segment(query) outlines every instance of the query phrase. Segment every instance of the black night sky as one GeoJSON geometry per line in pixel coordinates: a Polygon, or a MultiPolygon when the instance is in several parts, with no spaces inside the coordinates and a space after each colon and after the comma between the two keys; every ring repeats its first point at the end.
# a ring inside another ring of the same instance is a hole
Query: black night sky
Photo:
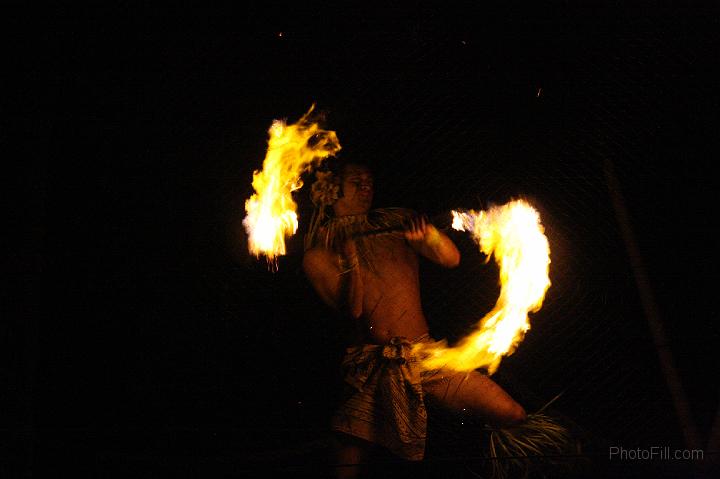
{"type": "MultiPolygon", "coordinates": [[[[485,7],[483,3],[383,8],[300,5],[293,8],[247,6],[235,11],[112,7],[15,11],[9,60],[20,81],[6,90],[2,137],[29,134],[20,157],[31,169],[18,180],[26,193],[6,200],[13,208],[9,220],[23,241],[7,259],[20,300],[19,321],[10,321],[9,397],[18,398],[4,419],[11,436],[2,477],[38,477],[66,468],[77,477],[324,477],[329,418],[341,385],[337,369],[343,350],[342,327],[310,288],[300,268],[302,237],[311,209],[305,188],[297,195],[301,225],[276,273],[248,254],[242,222],[253,170],[261,168],[269,127],[274,119],[297,120],[314,102],[344,147],[341,156],[371,162],[376,174],[376,206],[405,206],[435,216],[454,208],[478,208],[526,197],[540,212],[551,247],[551,288],[523,344],[503,362],[495,378],[532,411],[562,391],[552,410],[583,437],[589,467],[579,477],[639,477],[648,471],[689,476],[689,463],[621,464],[606,461],[608,447],[684,446],[681,430],[658,358],[614,199],[621,198],[666,340],[683,386],[702,449],[711,457],[708,442],[720,403],[715,265],[717,219],[714,171],[720,149],[720,8],[671,6],[674,2],[647,2],[633,8],[578,2],[533,3],[533,7],[485,7]]],[[[457,270],[421,265],[423,301],[434,336],[459,339],[497,298],[496,273],[465,234],[450,232],[464,256],[457,270]]],[[[480,423],[438,410],[431,420],[426,463],[407,467],[415,477],[468,477],[481,468],[480,423]]]]}

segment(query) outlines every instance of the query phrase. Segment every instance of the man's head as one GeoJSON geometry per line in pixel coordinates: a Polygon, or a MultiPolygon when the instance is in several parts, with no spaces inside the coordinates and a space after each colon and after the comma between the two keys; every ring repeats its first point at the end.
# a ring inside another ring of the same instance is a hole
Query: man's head
{"type": "Polygon", "coordinates": [[[373,177],[370,170],[367,166],[357,163],[346,163],[341,168],[338,175],[340,182],[340,188],[341,194],[337,201],[333,204],[333,210],[336,216],[342,216],[360,214],[364,214],[368,212],[371,206],[374,192],[373,177]]]}

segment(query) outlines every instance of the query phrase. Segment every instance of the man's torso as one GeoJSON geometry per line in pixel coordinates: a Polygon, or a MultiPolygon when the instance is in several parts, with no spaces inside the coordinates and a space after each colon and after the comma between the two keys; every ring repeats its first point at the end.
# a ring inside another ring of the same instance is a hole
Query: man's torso
{"type": "Polygon", "coordinates": [[[362,314],[358,320],[358,341],[367,343],[386,344],[392,337],[403,336],[411,340],[428,332],[428,326],[422,311],[419,282],[418,259],[416,254],[400,234],[376,236],[370,241],[371,253],[367,255],[372,267],[360,266],[364,289],[362,314]]]}

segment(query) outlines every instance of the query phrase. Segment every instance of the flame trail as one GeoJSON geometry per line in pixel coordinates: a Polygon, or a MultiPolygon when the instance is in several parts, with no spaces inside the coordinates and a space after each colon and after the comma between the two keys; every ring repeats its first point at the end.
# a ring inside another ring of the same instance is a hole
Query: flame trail
{"type": "Polygon", "coordinates": [[[468,371],[479,368],[487,368],[490,375],[495,372],[503,356],[511,354],[530,326],[527,314],[539,310],[550,283],[548,275],[549,267],[549,246],[537,211],[523,200],[516,200],[505,205],[493,207],[486,211],[453,211],[453,228],[470,232],[478,243],[482,252],[488,256],[493,255],[499,266],[501,291],[495,307],[478,322],[477,330],[453,347],[447,347],[444,342],[432,344],[420,344],[416,347],[425,356],[421,366],[426,369],[446,368],[458,371],[468,371]]]}
{"type": "Polygon", "coordinates": [[[262,253],[273,267],[277,268],[277,257],[286,253],[285,238],[291,236],[296,232],[298,225],[295,202],[292,197],[292,192],[302,187],[301,175],[313,167],[319,165],[324,159],[337,153],[341,148],[335,132],[321,129],[317,123],[311,120],[313,106],[295,123],[289,125],[280,120],[275,120],[269,130],[268,147],[262,171],[254,171],[252,185],[256,192],[244,203],[247,215],[243,221],[248,237],[248,250],[258,258],[262,253]]]}

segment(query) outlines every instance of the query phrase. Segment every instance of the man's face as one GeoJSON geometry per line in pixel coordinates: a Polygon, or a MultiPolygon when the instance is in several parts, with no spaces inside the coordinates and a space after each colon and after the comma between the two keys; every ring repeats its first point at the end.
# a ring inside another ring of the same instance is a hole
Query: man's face
{"type": "Polygon", "coordinates": [[[370,209],[373,197],[373,179],[372,175],[368,169],[359,165],[348,164],[345,168],[342,174],[341,179],[342,197],[337,200],[333,206],[336,215],[341,216],[367,213],[370,209]]]}

